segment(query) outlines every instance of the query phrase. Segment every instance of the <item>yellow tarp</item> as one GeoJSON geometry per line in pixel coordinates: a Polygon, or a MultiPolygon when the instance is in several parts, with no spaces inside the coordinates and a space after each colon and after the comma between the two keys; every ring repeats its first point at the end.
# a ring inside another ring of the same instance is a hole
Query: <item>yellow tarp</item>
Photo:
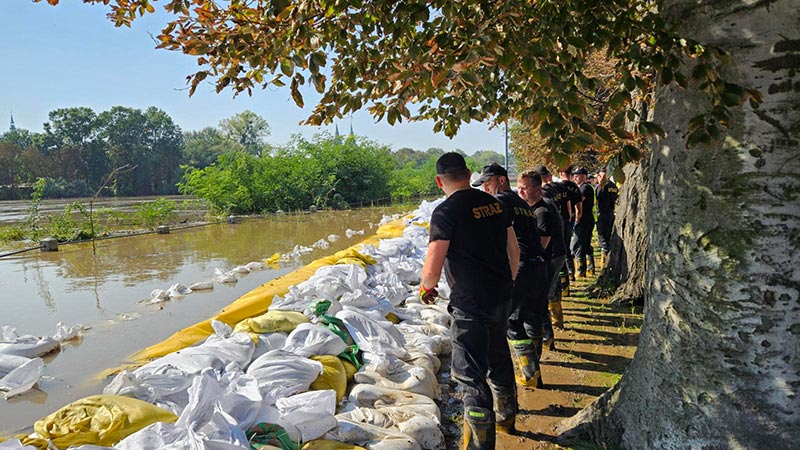
{"type": "MultiPolygon", "coordinates": [[[[358,245],[364,244],[371,245],[378,245],[381,239],[401,237],[404,229],[402,218],[383,225],[379,228],[375,236],[370,237],[347,249],[326,257],[318,259],[295,271],[264,284],[252,290],[221,310],[221,312],[211,319],[206,320],[179,331],[160,343],[144,349],[131,356],[134,365],[143,363],[192,345],[212,334],[211,323],[212,319],[218,320],[233,326],[244,319],[256,316],[265,312],[269,306],[274,295],[286,295],[290,286],[300,283],[311,277],[322,266],[331,265],[344,258],[357,258],[363,261],[367,258],[355,251],[358,245]]],[[[103,374],[112,373],[119,369],[114,369],[103,374]]]]}
{"type": "Polygon", "coordinates": [[[78,400],[34,423],[34,431],[43,439],[49,439],[60,449],[88,444],[103,446],[112,446],[124,438],[153,423],[160,422],[174,422],[178,419],[173,413],[143,401],[128,397],[109,395],[97,395],[78,400]]]}
{"type": "Polygon", "coordinates": [[[345,368],[340,358],[332,355],[316,355],[309,358],[319,362],[323,364],[323,371],[310,386],[310,390],[320,390],[333,389],[336,393],[337,403],[343,399],[347,388],[347,376],[345,368]]]}

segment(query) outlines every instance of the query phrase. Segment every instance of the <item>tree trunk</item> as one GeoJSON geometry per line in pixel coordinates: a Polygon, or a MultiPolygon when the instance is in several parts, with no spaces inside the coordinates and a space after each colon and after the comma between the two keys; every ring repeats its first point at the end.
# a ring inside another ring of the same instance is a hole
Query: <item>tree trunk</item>
{"type": "Polygon", "coordinates": [[[757,111],[745,106],[738,111],[727,136],[714,147],[685,149],[687,121],[706,107],[698,90],[662,89],[657,93],[655,118],[667,131],[667,137],[654,143],[649,171],[648,230],[650,248],[648,252],[644,322],[636,356],[618,385],[565,424],[562,439],[580,438],[637,449],[733,448],[764,449],[797,448],[800,431],[800,402],[796,396],[800,383],[800,312],[798,271],[800,170],[800,39],[800,4],[797,0],[740,2],[726,1],[667,0],[664,17],[684,35],[722,47],[733,57],[727,73],[743,84],[760,89],[765,101],[757,111]]]}
{"type": "Polygon", "coordinates": [[[609,260],[596,284],[604,290],[613,291],[612,303],[620,303],[642,305],[644,298],[646,255],[648,246],[646,217],[647,195],[647,160],[639,164],[629,164],[624,167],[625,181],[620,187],[620,196],[617,202],[614,227],[609,244],[609,260]]]}

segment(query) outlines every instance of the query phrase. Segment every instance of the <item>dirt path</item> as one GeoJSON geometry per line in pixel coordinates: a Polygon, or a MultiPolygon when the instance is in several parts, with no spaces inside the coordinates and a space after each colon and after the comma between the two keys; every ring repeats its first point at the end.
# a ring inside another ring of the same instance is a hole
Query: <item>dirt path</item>
{"type": "MultiPolygon", "coordinates": [[[[520,388],[519,397],[520,412],[515,423],[519,433],[514,436],[498,434],[496,449],[513,450],[552,449],[564,448],[555,444],[556,438],[555,426],[562,420],[575,414],[616,383],[632,359],[636,349],[642,320],[641,309],[611,307],[605,298],[587,298],[586,289],[595,281],[593,277],[572,282],[572,294],[564,300],[565,330],[556,330],[556,351],[545,351],[542,360],[542,377],[545,385],[544,389],[520,388]]],[[[449,405],[444,409],[455,412],[443,417],[449,450],[458,448],[461,428],[460,403],[454,398],[446,398],[449,405]]],[[[451,383],[446,391],[453,392],[451,383]]]]}

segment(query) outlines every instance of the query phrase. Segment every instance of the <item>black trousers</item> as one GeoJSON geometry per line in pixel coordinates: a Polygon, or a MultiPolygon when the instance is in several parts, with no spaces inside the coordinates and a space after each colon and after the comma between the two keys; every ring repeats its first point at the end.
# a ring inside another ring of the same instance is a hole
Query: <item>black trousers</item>
{"type": "Polygon", "coordinates": [[[592,234],[594,227],[594,220],[589,220],[591,221],[579,222],[575,227],[575,237],[572,242],[572,245],[575,257],[578,263],[578,271],[581,272],[586,270],[586,257],[593,258],[593,251],[591,243],[592,234]]]}
{"type": "Polygon", "coordinates": [[[573,251],[571,247],[571,243],[573,239],[573,227],[571,221],[567,218],[562,217],[563,223],[563,229],[564,239],[566,250],[566,269],[568,273],[574,273],[574,258],[573,251]]]}
{"type": "Polygon", "coordinates": [[[511,312],[508,319],[508,330],[507,335],[509,340],[523,340],[542,337],[542,326],[545,320],[548,320],[548,301],[547,296],[549,285],[548,266],[545,260],[539,261],[527,261],[521,264],[512,292],[511,312]]]}
{"type": "Polygon", "coordinates": [[[608,252],[610,249],[610,238],[613,230],[614,220],[613,214],[609,215],[599,215],[598,218],[597,224],[598,242],[603,252],[608,252]]]}
{"type": "Polygon", "coordinates": [[[509,347],[506,341],[506,333],[507,315],[510,308],[510,299],[498,299],[498,303],[494,309],[481,316],[468,313],[450,304],[449,309],[452,317],[451,332],[453,343],[451,366],[451,374],[461,388],[464,407],[478,407],[493,410],[493,395],[487,380],[498,388],[513,391],[515,384],[513,368],[509,347]]]}

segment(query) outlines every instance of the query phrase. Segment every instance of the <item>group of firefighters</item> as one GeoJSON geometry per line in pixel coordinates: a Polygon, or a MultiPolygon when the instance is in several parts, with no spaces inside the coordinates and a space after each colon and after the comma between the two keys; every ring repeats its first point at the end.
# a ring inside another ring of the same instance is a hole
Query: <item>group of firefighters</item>
{"type": "Polygon", "coordinates": [[[512,189],[507,170],[496,162],[487,166],[473,179],[464,159],[459,153],[445,153],[436,162],[436,181],[447,197],[433,212],[430,221],[430,239],[420,285],[420,298],[423,303],[433,303],[438,295],[436,288],[443,269],[451,291],[448,309],[452,317],[453,348],[451,374],[461,388],[464,407],[463,450],[494,450],[496,431],[514,434],[517,409],[516,383],[530,387],[542,387],[539,362],[544,347],[554,345],[553,327],[563,328],[561,296],[570,281],[594,272],[595,268],[591,238],[596,222],[603,259],[607,254],[618,190],[604,170],[598,170],[596,188],[589,183],[587,168],[564,167],[560,172],[560,180],[556,182],[547,167],[541,165],[519,174],[516,193],[512,189]],[[597,203],[597,220],[593,213],[597,203]]]}

